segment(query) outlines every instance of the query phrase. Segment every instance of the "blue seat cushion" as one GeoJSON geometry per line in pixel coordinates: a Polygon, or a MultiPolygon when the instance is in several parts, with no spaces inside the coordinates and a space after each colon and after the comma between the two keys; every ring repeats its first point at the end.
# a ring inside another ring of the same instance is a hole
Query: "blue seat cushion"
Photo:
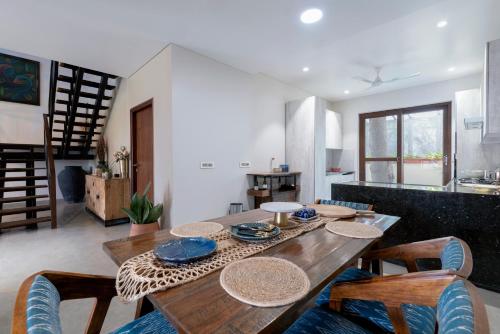
{"type": "Polygon", "coordinates": [[[119,328],[111,333],[109,334],[175,334],[178,332],[163,315],[158,311],[153,311],[119,328]]]}
{"type": "Polygon", "coordinates": [[[47,279],[38,274],[34,279],[29,291],[28,295],[26,315],[27,317],[27,333],[32,334],[59,334],[62,332],[59,314],[60,296],[54,285],[47,279]]]}
{"type": "MultiPolygon", "coordinates": [[[[366,320],[383,330],[390,332],[395,332],[388,315],[387,310],[383,303],[375,301],[353,300],[347,299],[343,301],[342,313],[352,319],[361,319],[366,320]]],[[[403,313],[407,322],[411,333],[428,333],[433,334],[435,329],[436,317],[436,312],[432,307],[415,305],[402,305],[403,313]]],[[[337,283],[353,281],[365,278],[369,278],[375,275],[367,271],[352,267],[347,269],[338,276],[326,287],[322,291],[316,301],[317,305],[326,309],[328,308],[330,297],[331,286],[337,283]]]]}
{"type": "Polygon", "coordinates": [[[318,204],[333,205],[342,206],[351,208],[357,210],[368,210],[369,208],[369,204],[341,201],[320,199],[320,203],[318,204]]]}
{"type": "Polygon", "coordinates": [[[344,334],[371,334],[371,332],[352,322],[336,312],[331,311],[318,307],[314,307],[306,312],[289,327],[285,332],[287,334],[331,334],[335,333],[344,334]]]}
{"type": "Polygon", "coordinates": [[[439,326],[438,334],[457,334],[474,333],[474,316],[472,300],[468,290],[465,285],[464,281],[460,280],[451,284],[443,291],[438,302],[437,309],[437,315],[439,326]]]}
{"type": "Polygon", "coordinates": [[[464,261],[465,256],[463,247],[461,243],[457,240],[451,240],[444,248],[440,256],[442,265],[442,269],[450,269],[458,271],[463,267],[464,261]]]}

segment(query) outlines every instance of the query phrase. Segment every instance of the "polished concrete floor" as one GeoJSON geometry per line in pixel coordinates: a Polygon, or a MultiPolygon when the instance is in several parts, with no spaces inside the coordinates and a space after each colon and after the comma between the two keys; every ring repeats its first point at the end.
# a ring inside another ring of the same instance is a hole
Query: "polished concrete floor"
{"type": "MultiPolygon", "coordinates": [[[[36,230],[27,230],[23,228],[8,230],[0,234],[0,333],[9,333],[11,324],[11,315],[18,287],[25,278],[35,272],[48,269],[53,270],[108,275],[115,276],[118,268],[102,250],[102,242],[128,236],[129,225],[120,225],[106,228],[83,210],[83,206],[79,204],[67,204],[59,203],[58,207],[59,229],[51,230],[48,223],[43,224],[36,230]]],[[[83,333],[93,302],[89,299],[78,301],[64,301],[61,305],[61,319],[64,333],[83,333]]],[[[115,297],[108,313],[102,332],[106,333],[133,319],[136,304],[123,304],[115,297]]],[[[500,294],[479,289],[486,305],[492,333],[500,333],[500,294]]],[[[385,264],[384,269],[386,273],[401,273],[401,267],[385,264]]]]}

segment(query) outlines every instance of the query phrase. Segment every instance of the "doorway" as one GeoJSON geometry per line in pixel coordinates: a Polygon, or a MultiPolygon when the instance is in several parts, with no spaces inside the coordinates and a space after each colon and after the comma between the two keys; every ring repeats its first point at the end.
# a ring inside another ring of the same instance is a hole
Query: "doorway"
{"type": "Polygon", "coordinates": [[[394,183],[429,185],[445,185],[451,180],[451,102],[363,114],[359,114],[360,144],[359,156],[360,168],[360,181],[394,183]]]}
{"type": "Polygon", "coordinates": [[[138,192],[142,193],[146,187],[150,182],[150,189],[148,194],[148,198],[153,201],[154,197],[154,156],[153,105],[153,98],[138,105],[131,109],[130,114],[131,142],[131,160],[132,164],[131,173],[131,186],[132,193],[138,192]]]}

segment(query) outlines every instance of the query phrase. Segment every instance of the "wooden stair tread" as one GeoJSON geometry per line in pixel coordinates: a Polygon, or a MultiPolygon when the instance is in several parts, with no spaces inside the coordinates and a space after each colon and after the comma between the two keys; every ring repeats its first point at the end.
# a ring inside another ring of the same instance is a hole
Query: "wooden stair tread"
{"type": "Polygon", "coordinates": [[[23,207],[18,208],[4,209],[0,210],[0,216],[9,215],[20,214],[28,212],[32,212],[45,211],[50,210],[50,205],[39,205],[41,206],[23,207]]]}
{"type": "Polygon", "coordinates": [[[19,191],[23,191],[33,189],[42,188],[46,188],[49,186],[45,184],[43,185],[24,186],[18,186],[6,187],[0,188],[0,192],[6,192],[19,191]]]}
{"type": "MultiPolygon", "coordinates": [[[[86,80],[82,80],[82,85],[85,86],[96,88],[100,88],[99,87],[100,84],[98,82],[86,80]]],[[[70,76],[63,75],[59,75],[58,78],[59,81],[70,83],[74,82],[73,78],[70,76]]],[[[116,86],[107,84],[106,87],[107,90],[112,90],[116,88],[116,86]]]]}
{"type": "Polygon", "coordinates": [[[45,217],[33,218],[22,220],[8,222],[4,222],[0,223],[0,229],[18,227],[30,225],[45,222],[49,222],[53,219],[49,216],[45,217]]]}
{"type": "Polygon", "coordinates": [[[3,149],[17,149],[26,150],[34,148],[37,149],[44,149],[44,146],[40,144],[28,144],[8,143],[0,143],[0,148],[3,149]]]}
{"type": "Polygon", "coordinates": [[[80,68],[86,73],[99,76],[108,75],[108,77],[112,79],[116,79],[117,77],[116,75],[106,74],[108,73],[100,72],[95,70],[79,67],[78,66],[65,63],[59,62],[59,66],[73,70],[76,70],[80,68]]]}
{"type": "MultiPolygon", "coordinates": [[[[76,113],[75,112],[75,117],[88,118],[93,118],[93,116],[92,114],[76,113]]],[[[54,111],[54,115],[64,116],[68,116],[69,118],[69,114],[67,112],[63,111],[54,111]]],[[[103,119],[107,117],[103,115],[102,115],[97,115],[96,118],[99,119],[103,119]]]]}
{"type": "MultiPolygon", "coordinates": [[[[0,159],[2,162],[11,163],[26,163],[36,161],[45,161],[45,158],[41,158],[40,156],[40,158],[22,159],[14,159],[8,158],[4,159],[0,159]]],[[[0,156],[1,158],[1,154],[0,156]]]]}
{"type": "MultiPolygon", "coordinates": [[[[88,141],[85,139],[77,139],[73,138],[69,141],[71,142],[75,142],[84,143],[88,141]]],[[[59,138],[53,137],[52,140],[53,141],[61,142],[64,141],[64,138],[59,138]]],[[[93,142],[97,142],[99,140],[95,139],[90,140],[93,142]]]]}
{"type": "Polygon", "coordinates": [[[34,199],[44,198],[48,198],[50,196],[46,195],[32,195],[30,196],[22,196],[10,197],[0,198],[0,204],[3,203],[23,202],[24,201],[34,199]]]}
{"type": "MultiPolygon", "coordinates": [[[[95,105],[84,103],[79,102],[77,105],[78,107],[82,108],[95,109],[95,105]]],[[[65,100],[57,99],[56,102],[58,104],[69,105],[70,103],[69,101],[65,100]]],[[[110,109],[106,106],[101,105],[100,107],[99,105],[99,110],[105,110],[110,109]]]]}
{"type": "MultiPolygon", "coordinates": [[[[79,93],[80,97],[95,99],[97,99],[97,94],[85,92],[81,92],[79,93]]],[[[58,87],[57,90],[57,92],[65,94],[70,94],[72,93],[70,89],[69,89],[58,87]]],[[[113,98],[109,96],[104,95],[106,96],[103,96],[103,100],[110,100],[113,98]]]]}
{"type": "Polygon", "coordinates": [[[7,182],[17,181],[34,180],[45,180],[48,178],[45,174],[44,176],[20,176],[4,177],[0,177],[0,181],[7,182]]]}
{"type": "Polygon", "coordinates": [[[12,167],[10,168],[0,168],[0,171],[8,173],[9,172],[23,172],[37,170],[42,170],[46,169],[46,167],[42,167],[26,168],[16,168],[12,167]]]}
{"type": "MultiPolygon", "coordinates": [[[[89,132],[83,131],[74,131],[76,130],[72,131],[72,134],[84,135],[88,135],[89,132]]],[[[64,130],[62,129],[53,129],[52,132],[64,133],[64,130]]],[[[93,135],[99,135],[102,133],[100,132],[96,132],[94,131],[93,135]]]]}
{"type": "MultiPolygon", "coordinates": [[[[89,127],[90,127],[90,124],[85,123],[81,122],[76,122],[72,123],[76,126],[89,127]]],[[[63,124],[67,123],[66,122],[62,120],[54,120],[54,123],[63,124]]],[[[105,125],[103,124],[96,124],[96,127],[102,127],[105,125]]]]}

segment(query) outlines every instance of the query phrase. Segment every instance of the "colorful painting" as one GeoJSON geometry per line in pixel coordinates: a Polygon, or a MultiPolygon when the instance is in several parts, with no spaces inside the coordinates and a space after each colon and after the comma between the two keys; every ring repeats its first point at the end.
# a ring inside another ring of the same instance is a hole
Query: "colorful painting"
{"type": "Polygon", "coordinates": [[[40,91],[39,87],[40,73],[40,66],[39,62],[10,55],[0,53],[0,101],[20,103],[36,105],[40,105],[40,91]]]}

